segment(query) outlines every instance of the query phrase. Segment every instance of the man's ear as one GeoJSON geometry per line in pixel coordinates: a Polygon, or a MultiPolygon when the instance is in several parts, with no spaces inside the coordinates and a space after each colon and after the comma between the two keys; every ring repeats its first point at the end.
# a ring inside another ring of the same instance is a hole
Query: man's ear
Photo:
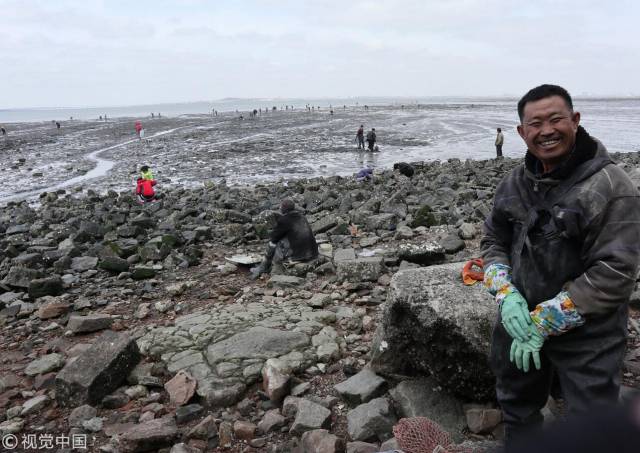
{"type": "Polygon", "coordinates": [[[571,118],[574,125],[574,131],[577,131],[578,125],[579,127],[580,119],[581,117],[580,112],[575,112],[572,114],[572,118],[571,118]]]}
{"type": "Polygon", "coordinates": [[[524,130],[522,125],[521,124],[517,126],[517,131],[519,135],[520,135],[523,140],[525,140],[525,135],[524,130]]]}

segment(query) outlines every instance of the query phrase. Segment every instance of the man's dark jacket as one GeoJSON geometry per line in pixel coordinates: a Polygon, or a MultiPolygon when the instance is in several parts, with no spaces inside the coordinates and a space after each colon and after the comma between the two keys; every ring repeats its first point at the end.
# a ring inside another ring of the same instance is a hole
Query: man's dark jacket
{"type": "Polygon", "coordinates": [[[589,136],[583,128],[578,127],[575,147],[567,161],[548,174],[541,174],[541,162],[529,152],[524,163],[511,171],[497,187],[493,209],[485,223],[485,235],[481,243],[481,247],[486,266],[496,263],[511,265],[514,284],[527,300],[530,308],[553,297],[563,289],[567,290],[579,313],[585,317],[611,314],[627,301],[634,288],[640,257],[640,195],[623,169],[613,163],[603,145],[589,136]]]}
{"type": "Polygon", "coordinates": [[[318,247],[314,236],[306,217],[299,211],[293,210],[281,215],[278,219],[277,224],[270,236],[270,242],[275,244],[286,237],[289,241],[291,252],[291,259],[297,261],[306,261],[318,257],[318,247]]]}

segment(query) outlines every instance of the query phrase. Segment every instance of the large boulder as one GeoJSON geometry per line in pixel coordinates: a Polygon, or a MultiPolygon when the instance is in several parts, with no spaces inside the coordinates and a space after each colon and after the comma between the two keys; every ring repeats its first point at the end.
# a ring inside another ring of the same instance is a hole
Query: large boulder
{"type": "Polygon", "coordinates": [[[29,282],[28,291],[30,297],[34,299],[45,296],[55,296],[60,295],[63,291],[63,283],[61,277],[57,275],[54,275],[49,277],[34,279],[29,282]]]}
{"type": "Polygon", "coordinates": [[[63,406],[88,404],[95,405],[125,382],[127,377],[140,360],[141,356],[135,340],[125,333],[118,333],[107,331],[97,338],[92,346],[83,353],[73,362],[65,366],[58,374],[55,381],[56,398],[59,405],[63,406]]]}
{"type": "Polygon", "coordinates": [[[464,263],[453,263],[401,271],[392,277],[383,315],[383,321],[378,325],[372,348],[372,368],[379,373],[392,372],[420,376],[433,376],[441,386],[454,395],[473,400],[488,400],[494,397],[494,381],[488,362],[493,322],[496,318],[498,309],[494,300],[482,285],[466,286],[462,284],[460,274],[464,263]]]}

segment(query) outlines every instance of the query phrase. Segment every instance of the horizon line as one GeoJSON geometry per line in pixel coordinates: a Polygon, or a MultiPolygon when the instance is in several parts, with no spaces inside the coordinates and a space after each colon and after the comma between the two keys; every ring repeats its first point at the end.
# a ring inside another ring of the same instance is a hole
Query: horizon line
{"type": "MultiPolygon", "coordinates": [[[[369,95],[342,97],[337,96],[299,97],[228,97],[211,100],[177,101],[171,102],[126,104],[107,105],[61,106],[42,106],[16,107],[0,108],[0,112],[9,111],[32,110],[60,110],[79,109],[122,108],[184,104],[215,103],[233,101],[257,101],[261,102],[270,101],[339,100],[378,99],[390,100],[394,99],[396,100],[405,99],[409,100],[428,99],[457,99],[480,100],[512,100],[519,99],[521,95],[505,94],[500,95],[431,95],[409,96],[377,95],[369,95]]],[[[640,94],[617,95],[593,94],[572,95],[572,99],[580,99],[597,100],[601,99],[614,100],[625,100],[640,99],[640,94]]]]}

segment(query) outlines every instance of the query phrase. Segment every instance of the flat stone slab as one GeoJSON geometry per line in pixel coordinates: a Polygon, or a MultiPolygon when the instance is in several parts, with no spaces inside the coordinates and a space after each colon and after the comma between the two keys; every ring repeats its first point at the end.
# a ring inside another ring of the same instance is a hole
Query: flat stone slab
{"type": "Polygon", "coordinates": [[[336,262],[336,274],[341,280],[345,280],[356,283],[364,281],[376,281],[382,274],[384,270],[384,260],[382,256],[372,256],[370,257],[363,257],[350,260],[341,260],[336,262]]]}
{"type": "Polygon", "coordinates": [[[67,326],[67,328],[76,334],[81,333],[88,333],[106,329],[110,327],[113,322],[113,320],[110,315],[92,314],[93,315],[81,316],[75,315],[70,317],[67,326]]]}
{"type": "Polygon", "coordinates": [[[285,275],[272,275],[266,285],[271,288],[292,288],[300,286],[304,283],[305,279],[293,276],[285,275]]]}
{"type": "Polygon", "coordinates": [[[122,453],[130,453],[152,451],[171,446],[174,440],[178,435],[178,430],[175,421],[171,416],[158,419],[154,419],[138,425],[136,425],[125,431],[120,436],[120,445],[122,453]]]}
{"type": "Polygon", "coordinates": [[[386,398],[377,398],[359,406],[352,410],[347,414],[348,432],[353,441],[385,441],[393,436],[392,429],[396,421],[394,414],[389,402],[386,398]]]}
{"type": "Polygon", "coordinates": [[[346,380],[334,386],[335,389],[343,399],[352,405],[356,405],[368,402],[372,399],[379,396],[385,392],[386,388],[386,381],[381,377],[377,375],[369,368],[364,368],[363,370],[346,380]]]}
{"type": "Polygon", "coordinates": [[[127,334],[108,331],[99,336],[90,348],[84,352],[73,362],[65,366],[58,374],[55,381],[56,398],[59,406],[78,406],[84,404],[95,405],[119,387],[126,379],[129,374],[141,359],[140,353],[136,342],[127,334]]]}
{"type": "Polygon", "coordinates": [[[245,332],[239,333],[223,341],[213,344],[208,347],[206,355],[208,362],[212,365],[219,362],[237,359],[245,359],[252,358],[267,359],[273,357],[277,357],[288,353],[294,350],[303,348],[309,344],[310,340],[306,334],[299,332],[292,332],[262,327],[253,327],[245,332]]]}

